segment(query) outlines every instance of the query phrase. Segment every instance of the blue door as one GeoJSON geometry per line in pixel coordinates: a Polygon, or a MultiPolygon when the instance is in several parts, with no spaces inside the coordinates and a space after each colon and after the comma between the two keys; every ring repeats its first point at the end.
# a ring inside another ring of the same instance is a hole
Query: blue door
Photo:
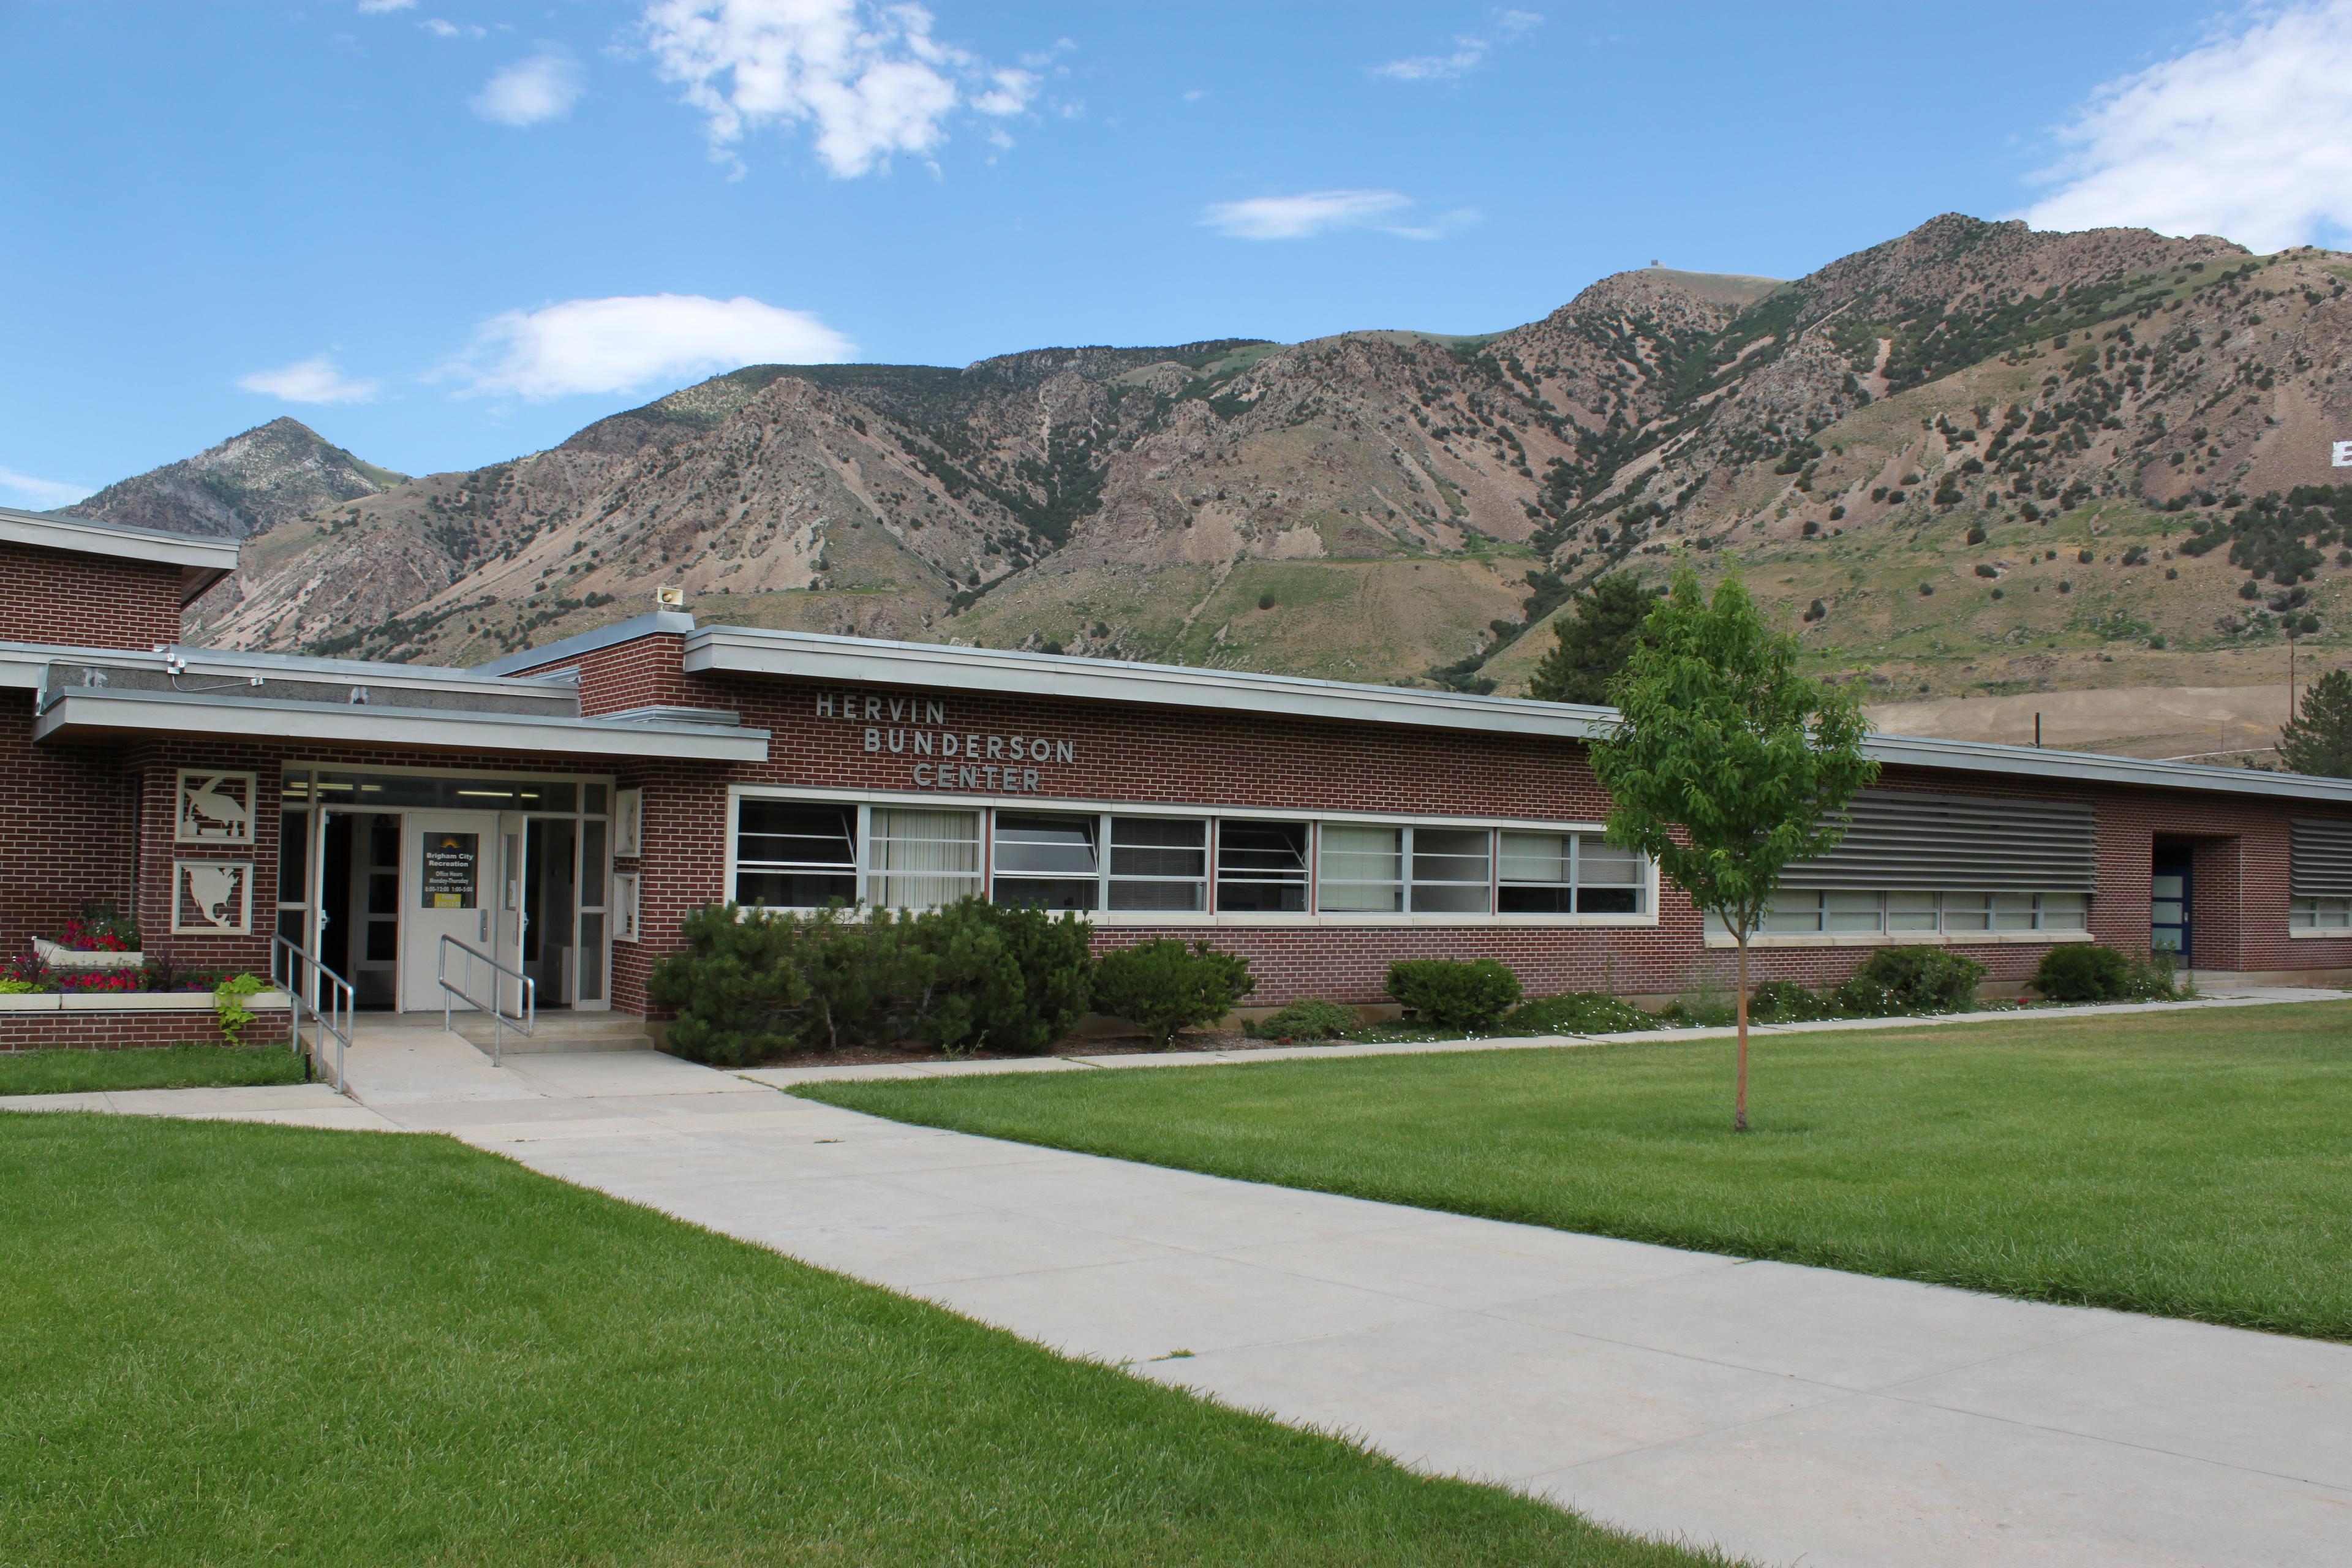
{"type": "Polygon", "coordinates": [[[2189,850],[2158,847],[2154,854],[2152,885],[2151,950],[2170,952],[2181,969],[2192,966],[2192,858],[2189,850]]]}

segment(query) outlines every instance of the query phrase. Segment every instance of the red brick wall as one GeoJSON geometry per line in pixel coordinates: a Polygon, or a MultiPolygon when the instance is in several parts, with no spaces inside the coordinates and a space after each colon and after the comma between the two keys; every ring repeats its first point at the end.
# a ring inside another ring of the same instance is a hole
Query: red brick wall
{"type": "Polygon", "coordinates": [[[133,782],[110,748],[36,746],[31,742],[35,693],[0,691],[0,958],[23,953],[35,935],[54,935],[85,903],[105,901],[127,910],[133,906],[131,835],[133,782]]]}
{"type": "MultiPolygon", "coordinates": [[[[208,1009],[182,1012],[127,1011],[0,1012],[0,1053],[47,1048],[121,1048],[184,1044],[218,1045],[226,1043],[215,1015],[208,1009]]],[[[288,1038],[288,1011],[282,1008],[255,1009],[256,1018],[242,1030],[245,1046],[282,1045],[288,1038]]]]}
{"type": "Polygon", "coordinates": [[[581,674],[581,713],[585,717],[651,706],[712,706],[708,690],[685,674],[682,668],[684,636],[656,632],[573,660],[563,660],[513,672],[521,677],[576,667],[581,674]]]}
{"type": "Polygon", "coordinates": [[[147,650],[155,645],[178,642],[182,625],[182,576],[178,566],[9,543],[0,545],[0,576],[10,591],[0,602],[0,640],[147,650]]]}

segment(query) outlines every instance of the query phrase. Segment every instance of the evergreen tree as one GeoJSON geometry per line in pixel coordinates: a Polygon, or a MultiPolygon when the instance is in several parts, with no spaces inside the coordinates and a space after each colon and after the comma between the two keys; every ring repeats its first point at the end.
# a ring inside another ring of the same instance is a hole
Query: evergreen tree
{"type": "Polygon", "coordinates": [[[1866,728],[1854,695],[1799,674],[1797,639],[1769,627],[1737,577],[1726,577],[1710,601],[1695,572],[1677,571],[1671,595],[1652,612],[1616,692],[1622,717],[1592,749],[1592,766],[1614,802],[1606,823],[1609,842],[1645,854],[1703,910],[1717,913],[1734,934],[1738,948],[1738,1066],[1734,1128],[1748,1127],[1748,942],[1790,862],[1822,855],[1841,842],[1847,825],[1846,804],[1878,771],[1863,749],[1866,728]]]}
{"type": "Polygon", "coordinates": [[[2331,672],[2309,688],[2301,701],[2299,713],[2282,729],[2277,751],[2287,767],[2296,773],[2352,778],[2352,675],[2340,668],[2331,672]]]}
{"type": "Polygon", "coordinates": [[[1531,679],[1530,694],[1539,700],[1589,704],[1608,704],[1610,684],[1626,666],[1641,638],[1643,621],[1656,600],[1631,574],[1612,574],[1597,578],[1571,601],[1570,611],[1555,623],[1557,646],[1543,656],[1531,679]]]}

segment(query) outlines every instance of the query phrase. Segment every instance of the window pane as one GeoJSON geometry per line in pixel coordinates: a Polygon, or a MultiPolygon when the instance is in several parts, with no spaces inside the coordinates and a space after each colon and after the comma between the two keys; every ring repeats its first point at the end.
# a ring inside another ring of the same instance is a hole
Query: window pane
{"type": "Polygon", "coordinates": [[[1979,932],[1990,930],[1990,897],[1985,894],[1947,894],[1942,896],[1943,929],[1948,932],[1979,932]]]}
{"type": "Polygon", "coordinates": [[[1887,927],[1888,931],[1935,931],[1937,928],[1937,898],[1933,892],[1895,891],[1886,896],[1887,927]]]}
{"type": "Polygon", "coordinates": [[[1366,825],[1328,824],[1322,827],[1318,902],[1323,910],[1348,912],[1391,912],[1402,910],[1402,829],[1366,825]]]}
{"type": "Polygon", "coordinates": [[[822,908],[834,900],[856,901],[855,807],[838,805],[747,799],[739,803],[737,902],[775,908],[822,908]]]}
{"type": "Polygon", "coordinates": [[[2087,897],[2082,894],[2041,894],[2041,929],[2074,931],[2086,929],[2087,897]]]}
{"type": "Polygon", "coordinates": [[[1098,889],[1097,847],[1097,820],[1091,816],[1001,812],[995,817],[993,900],[1001,904],[1034,906],[1055,910],[1090,910],[1096,908],[1098,889]]]}
{"type": "Polygon", "coordinates": [[[2000,931],[2032,931],[2035,927],[2035,895],[2004,893],[1994,896],[1994,929],[2000,931]]]}
{"type": "Polygon", "coordinates": [[[1882,896],[1876,892],[1832,891],[1825,894],[1825,927],[1832,932],[1879,932],[1883,928],[1882,896]]]}
{"type": "Polygon", "coordinates": [[[1412,837],[1412,909],[1417,912],[1486,913],[1490,908],[1489,861],[1491,837],[1486,829],[1415,827],[1412,837]]]}
{"type": "Polygon", "coordinates": [[[1642,912],[1648,881],[1646,862],[1639,854],[1612,846],[1597,835],[1579,836],[1577,848],[1578,912],[1589,914],[1633,914],[1642,912]]]}
{"type": "Polygon", "coordinates": [[[1499,837],[1497,908],[1502,913],[1566,913],[1573,911],[1571,848],[1575,835],[1506,829],[1499,837]]]}
{"type": "Polygon", "coordinates": [[[1217,908],[1222,911],[1304,912],[1307,906],[1307,826],[1300,823],[1228,821],[1219,825],[1217,858],[1217,908]]]}
{"type": "Polygon", "coordinates": [[[607,824],[600,820],[588,820],[581,824],[582,862],[581,902],[585,909],[606,908],[608,865],[605,853],[607,824]]]}
{"type": "Polygon", "coordinates": [[[1762,931],[1768,934],[1797,934],[1819,931],[1822,928],[1822,900],[1819,892],[1782,892],[1775,900],[1763,921],[1762,931]]]}
{"type": "Polygon", "coordinates": [[[585,813],[593,815],[604,815],[607,809],[606,799],[607,787],[600,783],[584,785],[583,808],[585,813]]]}
{"type": "Polygon", "coordinates": [[[282,904],[302,903],[307,900],[307,854],[310,817],[307,812],[283,812],[281,816],[278,901],[282,904]]]}
{"type": "Polygon", "coordinates": [[[871,811],[872,838],[869,853],[867,893],[876,905],[902,908],[932,908],[980,891],[979,813],[971,811],[877,807],[871,811]]]}
{"type": "Polygon", "coordinates": [[[1112,819],[1110,840],[1110,883],[1108,906],[1112,910],[1199,911],[1206,909],[1206,822],[1200,819],[1122,817],[1112,819]]]}
{"type": "Polygon", "coordinates": [[[605,916],[603,912],[582,913],[580,920],[580,945],[577,973],[578,1000],[584,1002],[603,1001],[604,996],[604,940],[605,916]]]}

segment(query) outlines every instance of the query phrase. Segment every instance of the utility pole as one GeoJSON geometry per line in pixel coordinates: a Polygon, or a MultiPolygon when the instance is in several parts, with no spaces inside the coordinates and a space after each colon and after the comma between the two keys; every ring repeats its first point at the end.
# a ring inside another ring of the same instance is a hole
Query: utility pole
{"type": "Polygon", "coordinates": [[[2033,744],[2036,749],[2041,749],[2042,745],[2042,714],[2037,710],[2034,714],[2034,736],[2033,744]]]}
{"type": "Polygon", "coordinates": [[[2289,721],[2293,722],[2296,717],[2295,641],[2294,631],[2291,626],[2287,633],[2287,644],[2289,651],[2289,721]]]}

